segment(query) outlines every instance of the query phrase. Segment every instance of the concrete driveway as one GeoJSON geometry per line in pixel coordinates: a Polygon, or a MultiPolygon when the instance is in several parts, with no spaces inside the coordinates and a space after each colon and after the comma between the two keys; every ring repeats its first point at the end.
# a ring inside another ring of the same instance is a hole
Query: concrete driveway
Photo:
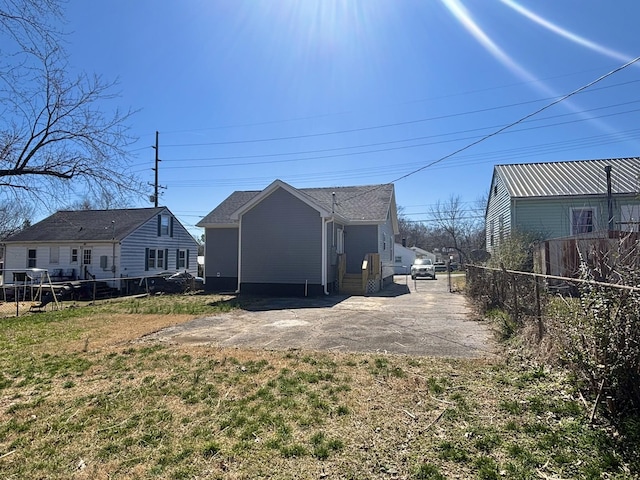
{"type": "Polygon", "coordinates": [[[486,323],[474,321],[469,307],[463,294],[449,293],[446,274],[441,274],[437,280],[413,280],[404,276],[396,276],[394,284],[377,294],[368,296],[330,296],[322,298],[267,298],[259,300],[246,309],[199,319],[164,329],[145,338],[173,343],[284,350],[292,349],[355,352],[373,352],[429,356],[474,358],[491,356],[493,349],[492,335],[486,323]]]}

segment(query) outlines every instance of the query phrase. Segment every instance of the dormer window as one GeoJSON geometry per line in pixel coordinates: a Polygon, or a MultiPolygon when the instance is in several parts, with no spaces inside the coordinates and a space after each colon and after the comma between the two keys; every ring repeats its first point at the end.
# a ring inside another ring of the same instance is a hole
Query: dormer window
{"type": "Polygon", "coordinates": [[[168,236],[173,237],[173,218],[168,215],[158,215],[157,236],[168,236]]]}
{"type": "Polygon", "coordinates": [[[161,215],[161,235],[166,236],[164,235],[169,235],[169,225],[170,221],[168,216],[163,215],[162,217],[161,215]]]}

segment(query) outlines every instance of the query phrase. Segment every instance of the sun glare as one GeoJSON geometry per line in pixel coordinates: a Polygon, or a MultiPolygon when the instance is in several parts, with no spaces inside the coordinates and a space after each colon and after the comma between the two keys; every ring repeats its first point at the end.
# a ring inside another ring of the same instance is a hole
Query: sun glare
{"type": "Polygon", "coordinates": [[[567,30],[527,9],[513,0],[501,0],[502,3],[541,26],[577,44],[621,62],[628,62],[634,57],[626,55],[598,44],[567,30]]]}
{"type": "MultiPolygon", "coordinates": [[[[443,4],[449,11],[484,48],[507,68],[523,80],[530,82],[545,94],[552,97],[560,97],[560,94],[541,81],[532,73],[516,61],[491,39],[487,32],[483,30],[473,18],[471,14],[459,0],[441,0],[443,4]]],[[[609,50],[563,29],[525,9],[520,9],[518,4],[511,0],[500,0],[505,4],[539,24],[575,42],[598,50],[602,53],[607,52],[611,54],[620,55],[614,58],[625,61],[629,60],[620,54],[609,50]]],[[[573,111],[588,119],[605,132],[611,133],[615,130],[599,120],[594,119],[568,100],[562,103],[573,111]]]]}

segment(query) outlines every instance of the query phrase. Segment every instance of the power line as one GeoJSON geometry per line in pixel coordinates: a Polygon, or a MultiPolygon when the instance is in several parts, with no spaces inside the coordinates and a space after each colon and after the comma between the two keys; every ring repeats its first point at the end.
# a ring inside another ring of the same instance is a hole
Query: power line
{"type": "MultiPolygon", "coordinates": [[[[550,100],[555,97],[544,98],[491,107],[469,111],[424,118],[399,122],[341,130],[308,134],[289,136],[231,141],[194,143],[174,144],[163,145],[163,148],[188,147],[201,146],[244,144],[262,143],[278,141],[328,136],[366,131],[408,125],[469,115],[526,105],[550,100]]],[[[566,97],[556,97],[556,100],[549,105],[554,105],[561,101],[566,97]]],[[[633,81],[624,82],[615,86],[640,82],[640,80],[631,80],[633,81]]],[[[601,89],[613,88],[613,86],[601,87],[601,89]]],[[[581,93],[576,91],[574,94],[581,93]]]]}
{"type": "MultiPolygon", "coordinates": [[[[469,144],[461,149],[451,154],[451,156],[487,139],[498,134],[494,132],[488,135],[463,137],[437,141],[420,143],[395,147],[381,148],[356,152],[347,152],[338,154],[322,155],[300,158],[294,158],[279,160],[260,161],[250,162],[239,162],[210,165],[199,165],[198,168],[216,168],[271,164],[299,162],[314,160],[320,160],[332,158],[350,157],[355,156],[418,148],[446,143],[458,142],[477,138],[478,140],[469,144]]],[[[638,112],[640,108],[616,113],[549,124],[516,129],[506,133],[513,134],[527,131],[560,126],[584,122],[596,119],[638,112]]],[[[496,132],[500,133],[518,123],[526,123],[524,122],[518,122],[503,126],[496,132]]],[[[426,137],[424,138],[431,138],[452,135],[455,133],[448,133],[426,137]]],[[[172,166],[164,167],[164,169],[181,169],[187,167],[183,166],[172,166]]],[[[485,130],[489,128],[495,128],[499,126],[492,126],[469,130],[469,131],[480,130],[485,130]]],[[[547,119],[555,117],[547,117],[547,119]]]]}
{"type": "Polygon", "coordinates": [[[475,141],[422,167],[400,177],[389,183],[394,183],[417,173],[431,166],[441,162],[451,157],[476,145],[498,135],[508,129],[523,122],[532,117],[589,88],[590,87],[639,61],[640,57],[636,57],[630,61],[614,69],[592,81],[548,104],[489,134],[476,141],[475,141]]]}
{"type": "MultiPolygon", "coordinates": [[[[264,158],[311,154],[386,145],[405,142],[456,135],[500,127],[497,125],[490,126],[433,135],[381,142],[343,147],[338,147],[315,150],[310,150],[295,152],[287,152],[264,154],[231,156],[225,157],[193,158],[165,160],[167,162],[187,162],[219,160],[238,160],[254,158],[264,158]]],[[[259,165],[281,163],[300,162],[308,160],[316,160],[349,156],[409,149],[478,138],[483,136],[455,138],[447,140],[371,150],[367,150],[360,152],[348,152],[331,155],[327,155],[299,158],[292,158],[281,160],[270,160],[251,162],[239,162],[200,166],[199,168],[208,168],[231,167],[250,165],[259,165]]],[[[507,133],[515,133],[583,122],[596,119],[639,112],[640,108],[625,111],[567,121],[534,126],[513,130],[507,133]]],[[[640,103],[640,99],[605,107],[599,107],[582,111],[581,113],[594,111],[636,103],[640,103]]],[[[536,122],[575,115],[579,113],[567,113],[551,116],[540,119],[530,120],[536,122]]],[[[179,166],[164,167],[166,169],[178,169],[187,167],[179,166]]]]}

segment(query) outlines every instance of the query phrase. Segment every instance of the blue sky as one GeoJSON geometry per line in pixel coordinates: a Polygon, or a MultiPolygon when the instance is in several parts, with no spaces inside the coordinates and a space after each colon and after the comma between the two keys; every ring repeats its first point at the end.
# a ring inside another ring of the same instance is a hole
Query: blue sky
{"type": "MultiPolygon", "coordinates": [[[[155,131],[159,131],[161,205],[167,205],[196,236],[202,232],[193,226],[234,190],[260,190],[278,178],[296,187],[324,187],[395,182],[397,202],[409,219],[429,221],[429,207],[456,194],[471,208],[488,190],[494,164],[639,156],[640,152],[640,63],[632,65],[536,116],[447,159],[440,159],[527,115],[616,68],[640,54],[637,29],[640,7],[638,0],[546,0],[181,0],[112,0],[105,2],[69,0],[66,11],[70,64],[75,68],[100,74],[107,80],[119,79],[120,97],[102,107],[140,110],[131,120],[131,132],[139,139],[131,151],[131,170],[153,184],[155,131]]],[[[135,206],[153,206],[143,195],[135,206]]]]}

